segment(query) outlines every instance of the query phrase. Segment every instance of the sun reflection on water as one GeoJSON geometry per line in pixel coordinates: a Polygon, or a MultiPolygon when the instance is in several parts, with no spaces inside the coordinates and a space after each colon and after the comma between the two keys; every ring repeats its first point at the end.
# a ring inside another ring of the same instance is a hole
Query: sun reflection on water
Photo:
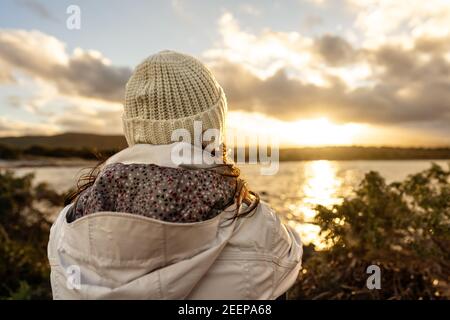
{"type": "Polygon", "coordinates": [[[314,207],[318,205],[329,207],[334,204],[338,204],[343,200],[338,196],[338,192],[341,187],[343,182],[337,175],[338,169],[333,162],[324,160],[312,161],[305,164],[304,171],[304,177],[305,181],[299,191],[299,195],[301,195],[301,201],[294,204],[290,208],[297,219],[289,220],[288,224],[292,226],[301,236],[304,244],[313,243],[317,249],[322,249],[326,247],[324,240],[319,235],[320,227],[312,223],[316,214],[314,207]]]}

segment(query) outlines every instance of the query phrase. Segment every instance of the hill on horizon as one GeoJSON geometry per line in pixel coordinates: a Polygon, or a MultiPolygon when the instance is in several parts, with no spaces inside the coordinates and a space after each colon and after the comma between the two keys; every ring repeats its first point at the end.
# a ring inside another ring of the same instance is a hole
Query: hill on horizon
{"type": "MultiPolygon", "coordinates": [[[[397,160],[430,159],[450,159],[450,146],[437,148],[427,147],[382,147],[360,146],[329,146],[327,147],[320,146],[316,147],[298,147],[280,148],[280,161],[317,160],[397,160]]],[[[77,150],[84,148],[101,151],[117,151],[127,147],[126,139],[121,135],[104,135],[72,132],[49,136],[29,136],[7,137],[0,137],[0,146],[3,145],[19,150],[25,150],[38,146],[47,149],[55,149],[59,148],[77,150]]]]}
{"type": "Polygon", "coordinates": [[[34,146],[42,146],[54,148],[72,148],[76,149],[85,148],[108,149],[124,149],[127,145],[124,135],[106,135],[83,133],[70,132],[61,134],[47,136],[43,135],[32,135],[12,137],[0,137],[0,144],[3,144],[22,149],[34,146]]]}

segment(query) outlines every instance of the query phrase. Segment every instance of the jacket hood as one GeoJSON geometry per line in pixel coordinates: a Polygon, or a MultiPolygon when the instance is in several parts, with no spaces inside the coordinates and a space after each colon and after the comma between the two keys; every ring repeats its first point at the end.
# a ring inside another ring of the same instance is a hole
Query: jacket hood
{"type": "Polygon", "coordinates": [[[66,222],[64,210],[53,228],[61,230],[62,238],[57,244],[58,262],[66,271],[74,266],[79,267],[80,276],[78,288],[76,278],[70,273],[59,274],[67,281],[74,280],[73,289],[69,291],[73,299],[114,299],[126,297],[130,299],[183,299],[189,294],[215,261],[227,243],[233,232],[233,228],[222,228],[221,225],[230,223],[231,214],[228,210],[210,220],[194,223],[171,223],[127,213],[101,212],[86,216],[72,223],[66,222]]]}

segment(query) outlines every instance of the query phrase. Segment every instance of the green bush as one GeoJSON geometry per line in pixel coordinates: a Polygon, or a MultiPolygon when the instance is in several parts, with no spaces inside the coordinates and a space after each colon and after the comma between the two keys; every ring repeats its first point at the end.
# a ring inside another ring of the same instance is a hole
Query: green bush
{"type": "Polygon", "coordinates": [[[290,297],[302,299],[450,299],[450,171],[433,164],[430,169],[410,176],[404,181],[389,184],[376,172],[368,173],[355,193],[354,197],[344,200],[342,204],[331,208],[317,207],[316,223],[321,227],[321,233],[329,245],[328,249],[321,251],[307,250],[302,271],[297,284],[290,292],[290,297]],[[371,275],[366,273],[366,268],[374,264],[381,268],[381,289],[368,290],[366,286],[366,279],[371,275]]]}
{"type": "Polygon", "coordinates": [[[16,177],[9,171],[0,171],[0,279],[2,279],[0,286],[0,299],[42,299],[51,298],[51,293],[49,281],[49,268],[46,253],[50,224],[46,219],[44,213],[35,208],[34,204],[37,196],[41,199],[45,198],[45,187],[41,186],[37,189],[32,187],[33,174],[22,177],[16,177]]]}

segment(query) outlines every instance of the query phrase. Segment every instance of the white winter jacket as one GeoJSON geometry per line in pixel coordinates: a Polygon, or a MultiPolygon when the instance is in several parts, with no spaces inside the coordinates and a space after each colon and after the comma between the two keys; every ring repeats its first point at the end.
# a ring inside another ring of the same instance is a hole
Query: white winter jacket
{"type": "MultiPolygon", "coordinates": [[[[66,214],[70,205],[62,210],[51,229],[48,247],[48,255],[51,268],[51,284],[54,299],[274,299],[283,294],[296,280],[301,264],[302,246],[298,235],[289,228],[283,225],[278,217],[265,203],[261,203],[250,216],[232,220],[228,219],[235,214],[233,205],[212,219],[194,223],[172,223],[128,213],[102,212],[87,215],[71,223],[66,222],[66,214]]],[[[171,145],[156,146],[146,145],[136,145],[120,152],[109,159],[106,163],[152,163],[162,166],[175,167],[170,155],[171,145]]]]}

